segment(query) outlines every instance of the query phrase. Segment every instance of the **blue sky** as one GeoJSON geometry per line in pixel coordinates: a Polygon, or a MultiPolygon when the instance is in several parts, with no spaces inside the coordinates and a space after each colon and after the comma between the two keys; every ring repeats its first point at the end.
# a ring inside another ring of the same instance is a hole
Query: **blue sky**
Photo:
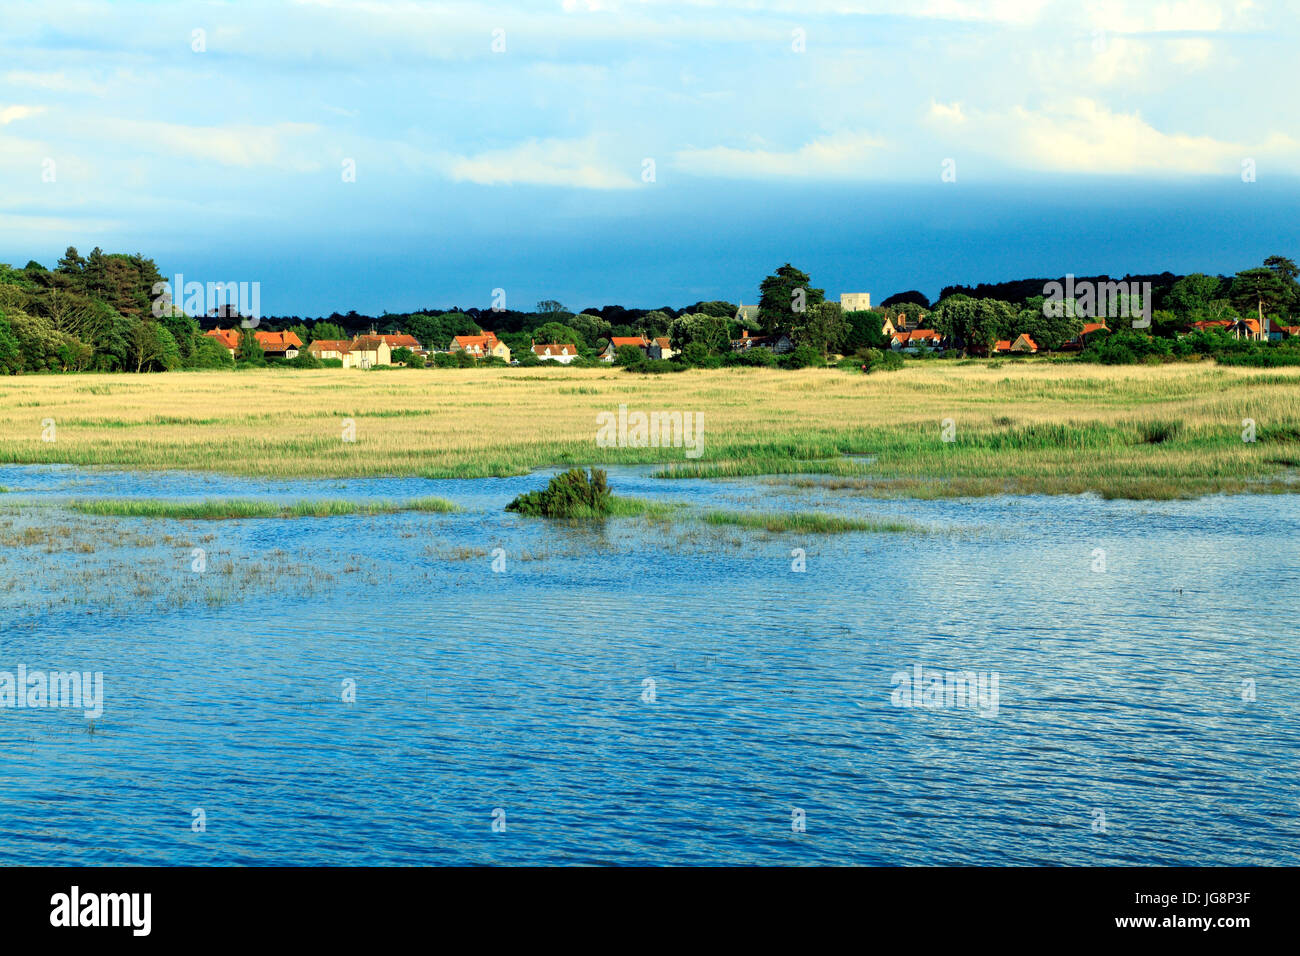
{"type": "Polygon", "coordinates": [[[1300,121],[1291,102],[1300,82],[1297,3],[1241,0],[696,0],[563,0],[490,4],[363,0],[178,3],[0,0],[0,262],[54,261],[66,246],[144,252],[186,279],[260,281],[264,313],[306,315],[490,304],[493,288],[503,288],[512,309],[555,297],[570,307],[684,305],[704,297],[754,302],[761,277],[789,259],[829,292],[869,291],[877,301],[894,291],[1070,272],[1235,271],[1274,253],[1300,256],[1300,121]]]}

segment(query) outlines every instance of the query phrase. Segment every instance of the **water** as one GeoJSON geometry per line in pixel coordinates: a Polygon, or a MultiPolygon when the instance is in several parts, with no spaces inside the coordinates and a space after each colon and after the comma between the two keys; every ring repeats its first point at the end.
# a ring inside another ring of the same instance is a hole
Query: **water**
{"type": "Polygon", "coordinates": [[[0,668],[103,671],[104,714],[91,722],[79,711],[0,708],[0,862],[39,864],[1300,864],[1297,606],[1300,497],[1248,496],[1165,503],[1109,502],[1090,497],[881,502],[826,488],[798,489],[761,480],[661,482],[634,468],[610,473],[617,491],[706,507],[792,509],[909,518],[936,530],[930,534],[777,535],[682,522],[611,521],[598,528],[549,524],[502,513],[503,504],[545,477],[459,481],[388,479],[286,483],[204,476],[0,467],[6,543],[0,550],[0,668]],[[56,507],[61,498],[128,497],[404,498],[440,494],[467,508],[460,514],[191,523],[84,518],[56,507]],[[998,709],[894,707],[892,675],[918,666],[998,675],[998,709]],[[23,543],[21,531],[55,529],[57,542],[23,543]],[[203,575],[190,570],[194,546],[211,556],[203,575]],[[343,702],[344,681],[355,681],[355,703],[343,702]]]}

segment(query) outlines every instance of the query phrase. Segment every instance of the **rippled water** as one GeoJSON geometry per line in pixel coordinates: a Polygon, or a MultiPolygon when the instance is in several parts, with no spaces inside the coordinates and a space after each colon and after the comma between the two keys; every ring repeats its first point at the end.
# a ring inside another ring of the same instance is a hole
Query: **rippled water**
{"type": "Polygon", "coordinates": [[[908,517],[936,530],[931,534],[776,535],[682,523],[613,520],[600,528],[554,525],[503,514],[503,504],[545,477],[459,481],[400,479],[281,483],[181,474],[132,474],[0,467],[0,503],[16,526],[54,523],[124,538],[83,555],[8,544],[0,668],[103,671],[106,702],[92,729],[79,711],[0,708],[0,862],[44,864],[810,863],[902,864],[1300,864],[1300,651],[1297,647],[1299,497],[1250,496],[1167,503],[1108,502],[1090,497],[886,502],[765,482],[664,482],[633,470],[611,472],[617,491],[710,507],[823,508],[837,513],[908,517]],[[447,497],[467,508],[461,514],[199,523],[79,518],[56,507],[60,498],[123,497],[447,497]],[[275,555],[292,587],[251,586],[237,600],[158,607],[115,580],[145,549],[185,588],[194,586],[187,544],[204,534],[235,563],[275,555]],[[998,674],[998,709],[894,707],[892,675],[917,666],[998,674]],[[36,597],[68,587],[69,572],[81,571],[88,595],[34,614],[36,597]],[[792,571],[794,548],[806,550],[806,572],[792,571]],[[355,680],[356,703],[342,702],[343,680],[355,680]],[[206,832],[192,830],[194,809],[205,811],[206,832]],[[495,809],[505,811],[505,832],[492,831],[495,809]],[[123,528],[147,539],[128,546],[123,528]]]}

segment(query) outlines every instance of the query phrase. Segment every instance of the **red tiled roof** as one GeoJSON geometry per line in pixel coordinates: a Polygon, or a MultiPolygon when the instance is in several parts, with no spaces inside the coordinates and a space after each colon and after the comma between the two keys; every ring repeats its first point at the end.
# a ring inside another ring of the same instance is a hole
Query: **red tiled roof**
{"type": "Polygon", "coordinates": [[[1079,334],[1082,337],[1100,330],[1106,330],[1108,326],[1103,322],[1098,323],[1086,323],[1079,334]]]}
{"type": "Polygon", "coordinates": [[[291,348],[301,348],[302,343],[296,334],[291,331],[281,332],[264,332],[260,331],[253,334],[264,350],[277,351],[286,351],[291,348]]]}
{"type": "Polygon", "coordinates": [[[615,348],[626,346],[648,347],[649,342],[645,337],[637,337],[611,337],[610,342],[615,348]]]}
{"type": "Polygon", "coordinates": [[[316,352],[333,351],[341,353],[348,353],[351,349],[351,342],[344,340],[314,340],[308,347],[309,352],[316,352]]]}
{"type": "Polygon", "coordinates": [[[934,340],[940,340],[941,336],[937,331],[925,329],[918,329],[908,332],[897,332],[893,334],[893,339],[900,342],[934,340]]]}
{"type": "Polygon", "coordinates": [[[211,330],[205,333],[205,337],[211,337],[215,338],[219,341],[228,349],[233,350],[238,348],[240,338],[239,334],[235,329],[224,330],[218,327],[211,330]]]}
{"type": "Polygon", "coordinates": [[[404,347],[413,350],[419,349],[421,347],[419,342],[413,336],[403,333],[396,333],[377,336],[384,341],[392,348],[404,347]]]}
{"type": "Polygon", "coordinates": [[[570,344],[542,344],[544,345],[533,344],[532,351],[539,356],[577,356],[577,352],[576,345],[570,344]]]}
{"type": "Polygon", "coordinates": [[[498,344],[498,340],[494,332],[488,331],[478,335],[459,335],[454,337],[453,343],[468,351],[485,351],[494,347],[498,344]]]}

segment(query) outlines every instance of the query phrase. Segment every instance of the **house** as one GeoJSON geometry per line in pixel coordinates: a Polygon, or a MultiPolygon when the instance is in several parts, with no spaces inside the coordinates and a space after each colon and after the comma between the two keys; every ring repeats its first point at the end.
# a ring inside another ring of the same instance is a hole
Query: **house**
{"type": "Polygon", "coordinates": [[[1202,331],[1227,330],[1231,328],[1234,323],[1230,320],[1203,320],[1191,323],[1188,327],[1189,331],[1202,331]]]}
{"type": "Polygon", "coordinates": [[[557,362],[568,365],[578,356],[576,345],[570,344],[532,344],[532,351],[540,360],[557,362]]]}
{"type": "Polygon", "coordinates": [[[392,349],[381,336],[373,335],[365,335],[354,338],[350,344],[350,354],[353,358],[353,365],[362,369],[383,365],[392,365],[391,359],[392,349]]]}
{"type": "Polygon", "coordinates": [[[1040,349],[1035,341],[1026,333],[1022,333],[1013,340],[999,340],[993,350],[998,353],[1035,353],[1040,349]]]}
{"type": "Polygon", "coordinates": [[[232,358],[234,357],[238,348],[240,340],[240,334],[235,328],[224,330],[218,327],[204,333],[204,336],[214,338],[222,344],[229,352],[232,358]]]}
{"type": "Polygon", "coordinates": [[[419,341],[409,334],[401,333],[392,333],[377,336],[381,339],[393,350],[400,348],[405,348],[413,352],[420,353],[425,351],[419,341]]]}
{"type": "Polygon", "coordinates": [[[307,347],[307,352],[318,359],[327,359],[342,360],[345,367],[350,367],[350,351],[351,345],[348,340],[314,340],[307,347]]]}
{"type": "Polygon", "coordinates": [[[1277,323],[1270,317],[1266,317],[1264,321],[1264,328],[1265,332],[1263,338],[1272,341],[1276,341],[1284,339],[1292,335],[1300,334],[1300,327],[1294,326],[1285,326],[1277,323]]]}
{"type": "Polygon", "coordinates": [[[650,343],[647,349],[647,354],[650,359],[671,359],[677,352],[671,348],[669,337],[655,337],[650,343]]]}
{"type": "Polygon", "coordinates": [[[747,330],[742,330],[742,337],[731,341],[731,347],[733,351],[743,351],[753,348],[766,348],[777,354],[782,354],[793,350],[793,343],[787,334],[779,333],[769,336],[751,336],[747,330]]]}
{"type": "Polygon", "coordinates": [[[1230,324],[1228,330],[1237,338],[1244,338],[1256,340],[1263,340],[1267,338],[1267,334],[1261,331],[1259,319],[1240,319],[1230,324]]]}
{"type": "Polygon", "coordinates": [[[900,313],[893,317],[887,315],[882,323],[882,331],[885,336],[890,337],[897,333],[919,330],[926,313],[920,313],[916,318],[909,318],[907,313],[900,313]]]}
{"type": "Polygon", "coordinates": [[[870,293],[841,293],[840,298],[840,303],[842,310],[846,312],[853,311],[866,311],[871,309],[870,293]]]}
{"type": "Polygon", "coordinates": [[[941,348],[942,342],[942,337],[936,330],[922,329],[917,329],[910,332],[894,332],[891,336],[890,345],[892,349],[913,352],[923,347],[933,349],[941,348]]]}
{"type": "Polygon", "coordinates": [[[494,356],[510,362],[510,349],[498,339],[494,332],[488,331],[478,335],[467,335],[455,336],[449,346],[448,352],[464,352],[477,359],[482,359],[494,356]]]}
{"type": "Polygon", "coordinates": [[[380,365],[391,365],[392,350],[382,336],[359,336],[350,341],[340,340],[315,340],[307,348],[308,353],[319,359],[341,359],[343,368],[369,368],[380,365]]]}
{"type": "Polygon", "coordinates": [[[648,354],[651,341],[643,336],[629,337],[617,337],[611,337],[605,350],[600,353],[600,357],[603,361],[612,362],[616,358],[618,347],[631,346],[641,349],[644,354],[648,354]]]}
{"type": "Polygon", "coordinates": [[[1084,324],[1078,335],[1060,346],[1062,351],[1081,350],[1087,345],[1088,337],[1098,332],[1109,331],[1104,321],[1084,324]]]}
{"type": "Polygon", "coordinates": [[[253,334],[267,357],[289,359],[296,358],[303,344],[296,334],[291,331],[281,332],[268,332],[258,331],[253,334]]]}

